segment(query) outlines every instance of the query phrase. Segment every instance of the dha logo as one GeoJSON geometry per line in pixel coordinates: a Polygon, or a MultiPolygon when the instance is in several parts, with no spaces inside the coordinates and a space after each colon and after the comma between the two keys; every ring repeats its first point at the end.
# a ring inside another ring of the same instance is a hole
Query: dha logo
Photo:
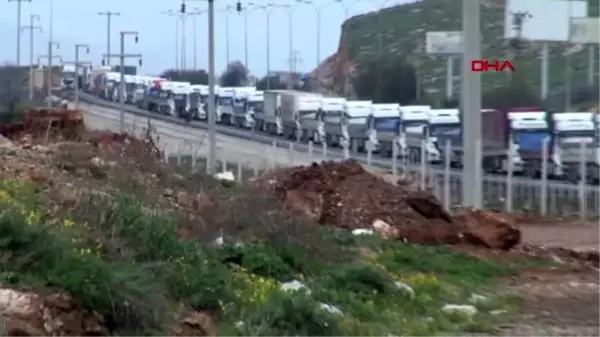
{"type": "Polygon", "coordinates": [[[496,60],[492,61],[484,60],[472,60],[471,63],[471,72],[490,72],[493,68],[494,72],[502,72],[507,69],[512,72],[516,71],[511,61],[507,60],[496,60]]]}

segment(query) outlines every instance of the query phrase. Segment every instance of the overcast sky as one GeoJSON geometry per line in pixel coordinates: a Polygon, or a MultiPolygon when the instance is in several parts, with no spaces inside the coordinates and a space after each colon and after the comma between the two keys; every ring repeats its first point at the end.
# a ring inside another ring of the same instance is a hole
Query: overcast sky
{"type": "MultiPolygon", "coordinates": [[[[101,61],[101,54],[106,52],[106,17],[97,16],[97,12],[109,10],[121,12],[121,16],[113,17],[112,34],[112,53],[118,52],[119,44],[118,32],[122,30],[137,30],[140,34],[139,44],[135,45],[132,38],[126,42],[126,51],[130,53],[140,53],[144,55],[142,73],[156,74],[167,68],[175,66],[175,18],[161,13],[170,9],[179,11],[181,0],[125,0],[82,1],[66,0],[34,0],[22,4],[22,25],[29,25],[30,14],[40,14],[43,32],[35,35],[35,55],[47,54],[47,44],[49,40],[51,5],[53,1],[53,39],[60,42],[59,54],[67,61],[74,60],[74,44],[87,42],[90,46],[90,55],[81,57],[98,65],[101,61]]],[[[298,50],[301,61],[296,68],[301,71],[311,71],[317,63],[316,22],[316,7],[321,7],[321,58],[323,59],[334,52],[338,45],[341,24],[344,20],[345,12],[341,4],[331,0],[315,0],[316,5],[295,5],[292,17],[293,27],[292,31],[294,49],[298,50]]],[[[248,13],[248,61],[250,70],[256,75],[266,74],[266,16],[263,10],[253,10],[248,13]]],[[[289,70],[289,46],[288,13],[283,9],[274,9],[271,15],[271,70],[289,70]]],[[[0,27],[5,48],[0,49],[0,61],[16,63],[16,42],[17,6],[16,2],[0,1],[0,27]]],[[[229,13],[230,47],[230,60],[244,60],[244,15],[229,13]]],[[[216,70],[221,71],[226,66],[226,12],[220,11],[216,18],[216,70]]],[[[414,2],[414,0],[360,0],[345,2],[351,16],[400,3],[414,2]]],[[[197,16],[197,66],[204,69],[207,65],[207,15],[197,16]]],[[[192,19],[187,19],[187,67],[193,67],[193,44],[192,19]]],[[[29,32],[22,34],[21,64],[29,64],[29,32]]],[[[295,4],[293,0],[256,0],[252,1],[242,0],[242,4],[252,7],[251,3],[262,5],[270,3],[281,4],[295,4]]],[[[206,1],[187,1],[187,11],[197,8],[202,11],[208,7],[206,1]]],[[[228,6],[235,6],[236,0],[215,0],[215,7],[221,11],[228,6]]]]}

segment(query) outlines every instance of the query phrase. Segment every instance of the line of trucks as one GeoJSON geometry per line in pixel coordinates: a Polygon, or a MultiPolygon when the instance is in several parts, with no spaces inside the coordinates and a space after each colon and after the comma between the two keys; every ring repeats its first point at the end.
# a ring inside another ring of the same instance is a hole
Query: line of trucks
{"type": "MultiPolygon", "coordinates": [[[[411,162],[418,162],[422,159],[433,165],[444,163],[447,143],[451,146],[450,164],[459,169],[462,165],[462,117],[459,109],[435,109],[426,105],[403,106],[396,104],[380,104],[369,101],[356,101],[293,90],[278,90],[260,91],[253,87],[215,87],[216,123],[253,130],[300,141],[348,149],[357,153],[370,151],[389,157],[393,155],[395,143],[398,157],[406,158],[411,162]]],[[[547,149],[549,178],[576,181],[581,179],[581,158],[585,158],[586,173],[584,178],[591,183],[598,183],[600,162],[600,115],[596,112],[549,112],[540,107],[515,107],[503,110],[487,109],[481,111],[482,129],[482,158],[484,171],[488,173],[507,173],[511,164],[514,174],[538,178],[542,173],[543,148],[547,149]],[[582,156],[582,143],[586,147],[582,156]]],[[[104,69],[92,69],[86,90],[99,97],[116,102],[120,101],[120,86],[124,84],[125,102],[151,112],[193,120],[207,120],[208,86],[148,76],[126,75],[122,84],[120,74],[104,69]]]]}

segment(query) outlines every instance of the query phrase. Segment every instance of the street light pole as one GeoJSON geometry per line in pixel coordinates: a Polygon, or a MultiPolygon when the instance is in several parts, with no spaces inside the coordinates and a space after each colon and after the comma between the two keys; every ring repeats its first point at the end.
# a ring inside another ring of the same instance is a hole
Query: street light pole
{"type": "Polygon", "coordinates": [[[462,69],[461,98],[461,105],[464,123],[463,130],[463,177],[462,182],[463,206],[481,208],[481,193],[482,183],[480,154],[481,148],[481,73],[471,71],[471,61],[481,59],[480,24],[480,0],[462,0],[462,13],[464,52],[462,69]]]}
{"type": "Polygon", "coordinates": [[[32,100],[33,98],[34,85],[33,80],[33,76],[34,54],[34,32],[37,31],[41,32],[42,30],[41,26],[35,26],[35,22],[40,20],[39,16],[35,14],[30,14],[30,24],[27,26],[22,26],[22,30],[30,30],[30,52],[29,79],[28,83],[29,89],[29,99],[32,100]]]}
{"type": "Polygon", "coordinates": [[[209,79],[208,115],[209,143],[209,149],[207,167],[207,171],[209,174],[213,174],[216,167],[216,126],[215,95],[215,71],[214,48],[214,0],[208,0],[208,49],[209,53],[208,57],[209,67],[208,65],[209,79]]]}
{"type": "Polygon", "coordinates": [[[50,97],[52,96],[52,66],[53,68],[52,62],[54,57],[53,54],[54,45],[58,51],[59,48],[60,50],[60,45],[58,42],[50,41],[48,43],[48,68],[47,89],[48,104],[51,109],[51,101],[50,97]]]}
{"type": "Polygon", "coordinates": [[[124,123],[125,115],[125,75],[124,71],[125,63],[125,59],[130,58],[134,58],[138,59],[141,67],[142,62],[141,57],[142,59],[142,54],[125,54],[125,36],[134,36],[135,43],[138,43],[138,31],[120,31],[120,54],[104,54],[103,57],[104,59],[117,58],[120,60],[120,83],[119,87],[120,115],[120,132],[125,134],[125,121],[124,123]]]}
{"type": "MultiPolygon", "coordinates": [[[[107,41],[107,54],[110,55],[111,53],[111,20],[112,16],[119,16],[122,14],[118,12],[106,11],[104,12],[99,12],[98,15],[107,17],[107,37],[106,35],[107,41]]],[[[111,65],[110,58],[107,61],[107,65],[111,65]]]]}
{"type": "Polygon", "coordinates": [[[87,44],[76,44],[75,47],[75,94],[74,101],[76,109],[78,107],[79,97],[79,70],[81,63],[80,65],[79,56],[79,51],[82,47],[86,49],[86,54],[89,54],[89,45],[87,44]]]}
{"type": "Polygon", "coordinates": [[[31,2],[31,0],[7,0],[10,2],[17,2],[17,37],[16,62],[16,66],[20,68],[21,54],[21,28],[22,6],[22,2],[31,2]]]}

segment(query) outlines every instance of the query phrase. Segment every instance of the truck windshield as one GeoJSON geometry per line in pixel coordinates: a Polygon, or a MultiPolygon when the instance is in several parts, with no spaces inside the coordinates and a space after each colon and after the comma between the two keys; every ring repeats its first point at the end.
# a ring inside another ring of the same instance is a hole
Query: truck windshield
{"type": "Polygon", "coordinates": [[[557,138],[558,142],[561,147],[574,147],[579,148],[582,142],[589,144],[594,143],[596,136],[596,130],[570,130],[568,131],[561,131],[556,133],[557,138]]]}
{"type": "Polygon", "coordinates": [[[374,118],[374,129],[380,131],[386,131],[395,132],[398,130],[400,121],[398,117],[383,117],[377,118],[378,117],[374,118]]]}
{"type": "Polygon", "coordinates": [[[219,97],[218,100],[218,105],[223,106],[232,106],[233,102],[233,101],[232,97],[219,97]]]}
{"type": "Polygon", "coordinates": [[[551,135],[548,130],[540,129],[514,129],[511,131],[513,142],[518,145],[520,150],[531,151],[541,151],[544,139],[549,138],[551,135]]]}
{"type": "Polygon", "coordinates": [[[429,124],[429,132],[430,136],[443,138],[447,137],[451,137],[455,138],[461,136],[461,128],[460,124],[429,124]]]}
{"type": "Polygon", "coordinates": [[[248,109],[252,109],[256,112],[259,111],[263,111],[264,107],[264,103],[261,101],[249,101],[251,102],[247,102],[247,107],[248,109]]]}
{"type": "Polygon", "coordinates": [[[343,111],[328,110],[323,110],[321,114],[323,115],[322,120],[327,123],[340,123],[343,113],[343,111]]]}

